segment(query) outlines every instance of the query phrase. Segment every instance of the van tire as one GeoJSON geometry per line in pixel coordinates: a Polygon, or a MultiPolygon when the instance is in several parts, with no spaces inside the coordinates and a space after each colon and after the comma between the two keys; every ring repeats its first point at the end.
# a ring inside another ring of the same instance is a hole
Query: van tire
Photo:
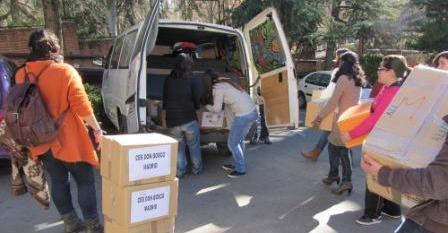
{"type": "Polygon", "coordinates": [[[299,108],[304,109],[305,109],[306,105],[306,99],[305,94],[301,91],[300,90],[298,96],[299,108]]]}
{"type": "Polygon", "coordinates": [[[232,154],[227,145],[227,143],[216,143],[216,146],[218,154],[224,157],[230,157],[232,154]]]}

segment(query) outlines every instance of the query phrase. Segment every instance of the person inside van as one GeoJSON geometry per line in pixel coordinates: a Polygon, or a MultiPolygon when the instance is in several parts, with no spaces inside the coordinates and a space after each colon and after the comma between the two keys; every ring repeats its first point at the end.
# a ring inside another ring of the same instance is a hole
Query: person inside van
{"type": "Polygon", "coordinates": [[[323,184],[330,185],[334,182],[339,183],[340,179],[339,174],[339,165],[342,164],[342,181],[338,188],[331,190],[335,194],[341,194],[346,191],[350,194],[353,188],[351,180],[352,169],[351,168],[351,162],[349,156],[349,149],[345,147],[344,143],[342,142],[337,124],[337,120],[340,113],[357,104],[360,98],[361,91],[361,87],[365,86],[366,82],[364,72],[359,63],[358,56],[356,53],[349,51],[341,55],[341,61],[337,72],[334,79],[331,81],[336,84],[335,89],[331,97],[327,103],[322,109],[316,118],[313,122],[313,127],[318,128],[323,119],[337,108],[339,113],[334,119],[333,128],[328,138],[329,142],[328,151],[329,151],[330,169],[327,177],[322,180],[323,184]]]}
{"type": "Polygon", "coordinates": [[[58,40],[54,33],[44,29],[35,31],[30,36],[28,45],[31,49],[29,57],[24,66],[16,72],[15,80],[17,84],[24,83],[26,75],[31,78],[32,83],[38,77],[37,87],[48,112],[53,119],[59,118],[62,114],[67,113],[62,120],[63,122],[58,130],[57,138],[53,142],[29,148],[32,158],[41,161],[51,181],[50,191],[52,199],[64,223],[66,233],[82,231],[85,227],[87,233],[99,233],[103,231],[97,210],[98,209],[95,184],[94,168],[99,166],[98,158],[88,134],[85,125],[86,124],[94,129],[95,140],[99,143],[102,136],[102,131],[95,117],[92,107],[85,90],[80,75],[71,65],[63,63],[58,40]],[[74,178],[77,186],[78,200],[85,222],[81,222],[75,211],[72,201],[72,193],[70,187],[69,177],[74,178]]]}
{"type": "Polygon", "coordinates": [[[236,83],[228,78],[219,76],[218,74],[210,70],[207,70],[205,75],[211,77],[213,85],[213,105],[206,105],[207,109],[212,112],[219,112],[223,111],[223,105],[226,110],[232,112],[234,116],[231,126],[228,139],[228,147],[232,154],[234,160],[232,164],[227,164],[222,166],[223,169],[231,172],[227,175],[231,178],[235,178],[246,174],[246,163],[244,154],[245,152],[245,144],[244,140],[250,129],[257,118],[256,106],[246,91],[236,83]]]}
{"type": "Polygon", "coordinates": [[[255,101],[255,102],[258,106],[259,117],[258,118],[256,122],[256,128],[254,133],[251,138],[250,143],[253,144],[263,143],[266,144],[272,144],[272,143],[269,136],[269,131],[266,123],[265,112],[265,103],[264,99],[261,94],[261,89],[258,85],[257,90],[257,95],[255,101]]]}
{"type": "MultiPolygon", "coordinates": [[[[328,143],[328,137],[330,133],[330,131],[323,131],[317,143],[314,148],[310,151],[306,152],[307,151],[302,151],[301,153],[303,157],[311,160],[312,161],[317,161],[318,158],[328,143]]],[[[333,69],[331,76],[331,80],[333,80],[339,68],[340,59],[341,55],[350,50],[346,48],[341,48],[336,50],[335,55],[336,53],[336,63],[337,67],[333,69]]],[[[330,82],[330,83],[326,90],[324,91],[331,91],[331,93],[334,89],[335,84],[334,82],[330,82]]]]}
{"type": "MultiPolygon", "coordinates": [[[[376,97],[372,104],[370,116],[348,133],[342,133],[341,137],[343,142],[349,141],[353,138],[359,137],[370,133],[380,118],[383,113],[387,108],[396,94],[397,94],[404,79],[409,75],[411,70],[408,66],[405,57],[398,55],[386,55],[383,59],[378,68],[378,83],[379,83],[385,86],[376,97]]],[[[401,211],[400,206],[377,195],[369,191],[366,186],[364,202],[365,207],[363,216],[356,220],[357,223],[363,225],[370,225],[380,223],[382,220],[382,215],[388,216],[394,218],[401,218],[401,211]]]]}
{"type": "Polygon", "coordinates": [[[175,67],[164,83],[163,108],[166,112],[166,123],[168,128],[169,134],[179,141],[177,168],[177,177],[182,178],[186,173],[187,169],[186,146],[188,146],[192,167],[191,172],[196,175],[202,172],[203,166],[200,145],[200,127],[197,118],[196,112],[200,107],[200,103],[201,93],[197,89],[192,80],[193,76],[192,67],[193,69],[193,60],[190,55],[183,53],[178,53],[175,67]]]}

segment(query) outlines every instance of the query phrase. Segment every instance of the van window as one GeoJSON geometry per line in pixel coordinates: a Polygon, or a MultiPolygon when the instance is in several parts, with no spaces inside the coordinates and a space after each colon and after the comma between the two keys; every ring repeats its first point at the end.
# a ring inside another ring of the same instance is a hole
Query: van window
{"type": "Polygon", "coordinates": [[[270,19],[251,30],[250,30],[249,34],[251,43],[251,48],[253,57],[257,71],[261,74],[274,70],[281,67],[285,65],[286,61],[286,57],[282,47],[279,35],[276,27],[274,21],[270,19]]]}
{"type": "Polygon", "coordinates": [[[137,32],[137,30],[134,30],[126,35],[124,38],[123,47],[122,45],[122,50],[119,61],[119,68],[122,69],[127,69],[129,66],[130,60],[133,50],[136,38],[137,32]]]}
{"type": "Polygon", "coordinates": [[[114,46],[111,59],[110,66],[109,68],[112,69],[116,69],[118,68],[118,64],[121,51],[123,43],[124,36],[121,37],[117,38],[115,43],[114,46]]]}

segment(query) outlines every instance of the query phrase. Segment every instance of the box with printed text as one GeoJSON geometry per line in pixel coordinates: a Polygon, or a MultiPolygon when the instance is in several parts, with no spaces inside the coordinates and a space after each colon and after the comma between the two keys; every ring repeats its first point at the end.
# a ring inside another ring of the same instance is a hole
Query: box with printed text
{"type": "Polygon", "coordinates": [[[176,173],[178,142],[173,138],[157,133],[148,133],[146,134],[130,134],[122,135],[104,136],[101,145],[102,150],[101,165],[101,176],[120,186],[136,185],[174,180],[176,173]]]}
{"type": "Polygon", "coordinates": [[[178,192],[178,179],[176,178],[172,181],[133,186],[128,186],[124,187],[115,184],[109,180],[102,178],[102,201],[103,213],[105,217],[112,220],[123,227],[128,228],[169,217],[173,217],[177,215],[178,192]]]}

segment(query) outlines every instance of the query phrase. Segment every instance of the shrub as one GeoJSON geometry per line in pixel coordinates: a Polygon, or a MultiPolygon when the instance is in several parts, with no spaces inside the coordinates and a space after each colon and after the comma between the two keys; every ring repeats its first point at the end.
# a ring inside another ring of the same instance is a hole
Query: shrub
{"type": "Polygon", "coordinates": [[[372,85],[375,84],[378,78],[377,73],[377,69],[382,60],[384,55],[380,53],[366,53],[361,57],[360,61],[363,68],[366,74],[368,82],[372,85]]]}

